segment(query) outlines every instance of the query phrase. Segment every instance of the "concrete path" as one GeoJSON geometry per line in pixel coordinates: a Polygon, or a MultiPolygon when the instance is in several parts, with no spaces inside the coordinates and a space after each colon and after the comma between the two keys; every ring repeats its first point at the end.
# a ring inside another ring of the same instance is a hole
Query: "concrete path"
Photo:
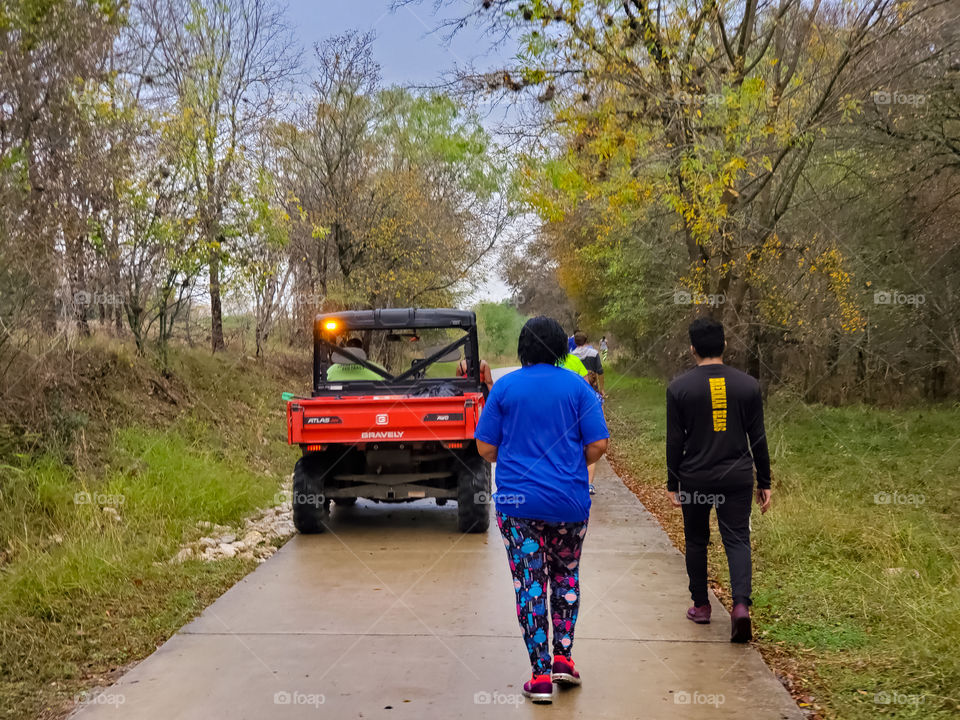
{"type": "Polygon", "coordinates": [[[683,617],[688,601],[683,560],[654,519],[602,460],[596,476],[597,492],[582,561],[582,602],[574,654],[585,685],[557,694],[553,706],[534,706],[519,694],[530,671],[515,615],[514,595],[503,545],[493,522],[487,535],[461,535],[455,529],[455,505],[438,508],[428,501],[390,507],[362,501],[353,508],[333,509],[331,534],[296,537],[97,699],[96,695],[74,716],[86,720],[165,720],[374,718],[407,719],[501,718],[672,719],[696,720],[702,718],[798,719],[804,717],[753,648],[728,643],[729,622],[722,606],[713,599],[714,623],[697,627],[683,617]]]}

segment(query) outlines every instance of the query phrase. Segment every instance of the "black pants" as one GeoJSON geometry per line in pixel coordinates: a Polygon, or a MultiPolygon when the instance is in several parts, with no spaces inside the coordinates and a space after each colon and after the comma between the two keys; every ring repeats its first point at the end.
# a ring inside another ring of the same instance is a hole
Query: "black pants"
{"type": "Polygon", "coordinates": [[[728,562],[734,604],[742,603],[751,605],[752,569],[749,522],[754,488],[750,485],[733,488],[702,490],[697,490],[681,487],[680,497],[683,518],[686,550],[685,554],[690,593],[695,605],[708,604],[707,549],[710,538],[709,518],[711,509],[716,508],[718,523],[728,562]]]}

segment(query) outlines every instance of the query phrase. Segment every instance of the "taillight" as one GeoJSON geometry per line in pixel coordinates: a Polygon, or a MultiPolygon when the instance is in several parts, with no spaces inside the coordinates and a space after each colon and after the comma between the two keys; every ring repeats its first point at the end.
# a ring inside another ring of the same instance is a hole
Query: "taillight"
{"type": "Polygon", "coordinates": [[[304,446],[307,451],[321,451],[325,450],[327,446],[324,444],[309,444],[304,446]]]}
{"type": "Polygon", "coordinates": [[[463,441],[443,441],[443,446],[448,449],[462,449],[467,444],[463,441]]]}

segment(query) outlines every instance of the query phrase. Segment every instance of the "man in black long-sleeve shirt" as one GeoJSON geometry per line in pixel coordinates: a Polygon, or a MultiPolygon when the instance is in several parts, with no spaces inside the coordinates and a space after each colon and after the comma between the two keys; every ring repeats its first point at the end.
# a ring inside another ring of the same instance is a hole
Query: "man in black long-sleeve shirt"
{"type": "Polygon", "coordinates": [[[715,506],[730,572],[733,600],[731,641],[744,643],[751,639],[749,607],[751,603],[750,507],[754,494],[754,466],[756,470],[756,500],[764,513],[770,506],[770,465],[764,427],[762,400],[759,384],[753,377],[723,364],[722,355],[725,345],[723,325],[705,316],[694,321],[689,328],[691,348],[698,365],[674,380],[667,389],[667,492],[672,505],[682,508],[689,587],[694,604],[687,612],[687,617],[697,623],[710,623],[710,608],[707,586],[707,554],[710,509],[715,506]]]}

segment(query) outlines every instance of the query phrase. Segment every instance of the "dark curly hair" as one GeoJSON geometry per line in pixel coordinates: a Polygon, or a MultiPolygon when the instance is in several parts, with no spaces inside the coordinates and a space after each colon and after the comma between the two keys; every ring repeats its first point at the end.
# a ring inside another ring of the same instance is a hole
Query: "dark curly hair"
{"type": "Polygon", "coordinates": [[[714,358],[722,356],[725,348],[725,340],[723,324],[707,316],[697,317],[690,325],[688,331],[691,344],[699,357],[704,358],[714,358]]]}
{"type": "Polygon", "coordinates": [[[538,316],[527,321],[520,333],[518,343],[518,356],[522,366],[527,366],[542,363],[555,365],[562,361],[568,353],[568,342],[566,334],[562,327],[555,319],[544,316],[538,316]]]}

